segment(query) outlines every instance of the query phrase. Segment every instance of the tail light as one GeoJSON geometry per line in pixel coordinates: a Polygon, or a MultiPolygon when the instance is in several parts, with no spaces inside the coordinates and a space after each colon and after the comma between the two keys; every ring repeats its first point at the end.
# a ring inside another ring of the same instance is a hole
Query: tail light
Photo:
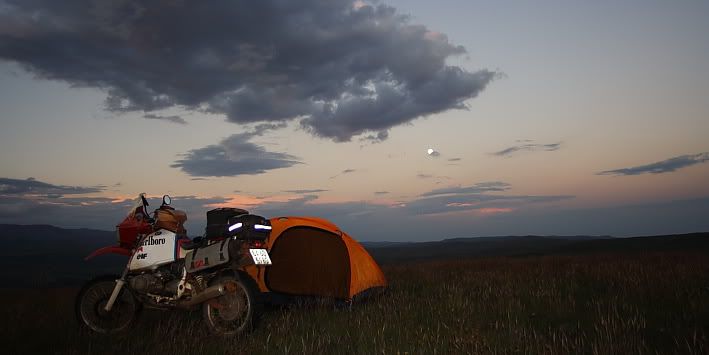
{"type": "Polygon", "coordinates": [[[257,240],[252,240],[251,242],[250,240],[249,247],[251,248],[258,249],[262,249],[266,247],[265,243],[263,241],[257,240]]]}

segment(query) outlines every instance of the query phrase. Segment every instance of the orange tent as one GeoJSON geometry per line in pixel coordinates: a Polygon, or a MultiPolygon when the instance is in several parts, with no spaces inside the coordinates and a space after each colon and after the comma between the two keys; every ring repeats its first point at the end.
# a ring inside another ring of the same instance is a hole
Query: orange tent
{"type": "Polygon", "coordinates": [[[261,292],[275,292],[293,295],[334,297],[341,299],[350,299],[364,291],[374,288],[386,287],[387,282],[379,266],[360,244],[329,221],[314,217],[280,217],[271,219],[272,229],[267,245],[273,265],[265,267],[249,266],[246,270],[257,282],[261,292]]]}

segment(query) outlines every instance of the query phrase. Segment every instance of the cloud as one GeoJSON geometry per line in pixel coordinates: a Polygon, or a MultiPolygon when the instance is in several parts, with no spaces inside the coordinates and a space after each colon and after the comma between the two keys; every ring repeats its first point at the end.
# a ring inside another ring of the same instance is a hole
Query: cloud
{"type": "Polygon", "coordinates": [[[424,197],[442,195],[477,194],[487,192],[496,192],[505,191],[510,189],[511,185],[507,183],[498,181],[491,182],[484,182],[476,184],[471,186],[465,187],[450,187],[433,190],[420,195],[424,197]]]}
{"type": "Polygon", "coordinates": [[[345,174],[349,174],[353,173],[357,171],[356,169],[352,169],[348,168],[339,173],[335,175],[330,177],[330,179],[334,179],[340,176],[345,174]]]}
{"type": "MultiPolygon", "coordinates": [[[[388,240],[407,241],[438,240],[459,236],[467,237],[505,235],[650,235],[691,232],[709,229],[709,221],[705,217],[709,211],[709,198],[638,205],[584,209],[564,209],[553,206],[541,206],[525,209],[528,205],[560,199],[554,196],[518,197],[514,201],[498,195],[499,201],[489,199],[476,205],[474,201],[462,202],[456,207],[446,200],[419,202],[403,202],[418,205],[418,209],[377,204],[359,201],[332,203],[319,203],[314,195],[283,202],[269,202],[247,208],[252,212],[269,217],[284,216],[317,216],[331,220],[350,235],[360,240],[388,240]],[[431,211],[456,212],[452,214],[436,214],[431,211]]],[[[106,198],[72,198],[71,204],[59,204],[49,199],[39,200],[18,196],[0,196],[0,223],[39,224],[111,230],[126,214],[133,201],[127,200],[114,201],[106,198]]],[[[173,196],[173,206],[188,213],[187,230],[192,237],[201,234],[206,223],[206,211],[217,205],[241,206],[222,198],[203,198],[192,196],[173,196]]],[[[150,198],[151,207],[159,205],[160,198],[150,198]]]]}
{"type": "Polygon", "coordinates": [[[633,205],[609,206],[598,208],[566,209],[547,208],[530,211],[524,214],[520,213],[499,216],[494,219],[486,220],[485,227],[477,228],[481,235],[597,235],[626,236],[641,236],[696,232],[709,230],[709,221],[706,217],[709,213],[709,197],[695,199],[646,203],[633,205]]]}
{"type": "MultiPolygon", "coordinates": [[[[133,205],[133,201],[129,199],[116,199],[104,197],[70,197],[52,198],[41,196],[10,196],[0,194],[0,223],[27,224],[48,224],[65,227],[80,228],[91,228],[107,230],[112,230],[125,216],[133,205]]],[[[206,211],[214,207],[209,206],[227,203],[227,199],[215,197],[211,198],[203,198],[192,196],[172,196],[174,207],[187,212],[189,217],[187,224],[190,235],[200,235],[206,223],[206,211]]],[[[148,198],[151,207],[160,205],[162,193],[154,198],[148,198]]]]}
{"type": "Polygon", "coordinates": [[[180,117],[175,115],[169,116],[163,116],[155,114],[145,114],[143,117],[147,119],[151,119],[162,120],[178,124],[187,124],[187,123],[184,119],[180,117]]]}
{"type": "Polygon", "coordinates": [[[84,187],[55,185],[37,180],[33,178],[29,178],[24,180],[7,178],[0,178],[0,195],[39,195],[48,196],[54,198],[60,197],[66,195],[71,195],[97,193],[102,191],[106,188],[104,186],[84,187]]]}
{"type": "Polygon", "coordinates": [[[451,178],[452,177],[446,176],[441,176],[425,173],[419,173],[415,176],[419,179],[443,179],[450,180],[451,178]]]}
{"type": "Polygon", "coordinates": [[[199,177],[217,177],[261,174],[271,170],[290,167],[301,163],[298,158],[287,153],[271,152],[260,146],[250,141],[254,136],[263,133],[258,128],[253,132],[236,134],[224,139],[218,144],[192,150],[185,154],[183,158],[170,165],[171,167],[178,168],[190,176],[199,177]]]}
{"type": "Polygon", "coordinates": [[[450,162],[455,162],[460,161],[463,159],[459,158],[451,158],[447,160],[450,162]]]}
{"type": "Polygon", "coordinates": [[[264,123],[256,125],[253,130],[252,133],[253,136],[260,136],[264,135],[267,131],[276,130],[284,128],[287,126],[287,122],[280,122],[278,123],[264,123]]]}
{"type": "Polygon", "coordinates": [[[625,176],[647,174],[658,174],[672,172],[687,167],[709,161],[709,152],[702,153],[691,155],[683,155],[658,162],[634,167],[611,170],[599,172],[598,175],[608,175],[625,176]]]}
{"type": "Polygon", "coordinates": [[[516,209],[532,204],[555,202],[574,198],[574,196],[564,195],[505,195],[491,194],[509,190],[512,186],[504,182],[495,181],[480,183],[465,187],[452,187],[437,189],[422,194],[417,198],[407,202],[401,206],[408,214],[419,215],[426,215],[465,211],[482,211],[482,215],[491,215],[495,213],[485,213],[485,212],[496,211],[510,212],[516,209]]]}
{"type": "Polygon", "coordinates": [[[283,190],[283,192],[291,193],[296,194],[309,194],[313,193],[324,192],[329,191],[325,189],[297,189],[295,190],[283,190]]]}
{"type": "Polygon", "coordinates": [[[435,189],[424,193],[412,200],[405,202],[399,207],[410,215],[426,215],[465,211],[481,211],[481,215],[492,215],[497,213],[486,213],[494,211],[507,213],[530,204],[553,202],[574,198],[574,196],[562,195],[544,195],[540,196],[528,195],[500,195],[494,193],[507,191],[511,189],[511,185],[502,181],[481,182],[470,186],[458,186],[435,189]]]}
{"type": "Polygon", "coordinates": [[[526,143],[532,141],[526,140],[517,142],[521,143],[525,143],[509,147],[499,151],[492,153],[492,155],[499,156],[509,156],[516,152],[523,151],[555,151],[561,148],[561,142],[557,143],[547,144],[542,144],[526,143]]]}
{"type": "Polygon", "coordinates": [[[5,0],[0,15],[0,59],[17,62],[40,78],[67,82],[73,86],[97,88],[107,92],[106,109],[115,112],[141,111],[148,114],[172,108],[219,114],[236,123],[298,120],[303,128],[315,135],[341,142],[356,136],[374,132],[379,140],[385,139],[390,128],[411,122],[415,119],[453,109],[466,109],[466,101],[479,95],[498,74],[487,69],[471,72],[445,63],[451,58],[467,54],[465,47],[450,43],[445,35],[411,23],[394,8],[383,4],[371,5],[351,0],[257,1],[103,1],[5,0]]]}
{"type": "MultiPolygon", "coordinates": [[[[559,195],[502,195],[496,193],[510,190],[510,185],[503,182],[494,181],[476,184],[469,187],[454,187],[430,191],[412,199],[401,201],[393,205],[378,203],[371,201],[319,202],[316,195],[306,195],[299,198],[282,201],[259,199],[250,208],[253,212],[267,216],[285,216],[310,215],[333,219],[336,223],[345,222],[354,226],[373,226],[368,218],[366,223],[362,223],[361,216],[377,216],[382,218],[382,224],[391,224],[390,220],[402,220],[424,216],[470,211],[478,213],[479,217],[491,216],[519,210],[531,205],[542,204],[570,199],[575,196],[559,195]]],[[[389,192],[381,191],[374,194],[381,195],[389,192]]],[[[367,233],[366,228],[357,230],[367,233]]]]}
{"type": "Polygon", "coordinates": [[[387,139],[389,135],[388,131],[386,130],[381,130],[383,131],[379,131],[376,135],[368,135],[364,137],[360,138],[360,141],[368,141],[372,143],[373,144],[380,143],[387,139]]]}
{"type": "Polygon", "coordinates": [[[374,194],[377,195],[383,195],[388,194],[391,192],[387,191],[375,191],[374,194]]]}
{"type": "MultiPolygon", "coordinates": [[[[206,223],[206,211],[221,206],[245,208],[253,213],[269,217],[286,216],[317,216],[331,220],[353,236],[367,241],[382,238],[406,240],[441,239],[464,233],[473,233],[488,225],[487,234],[501,234],[511,230],[522,231],[526,225],[536,225],[541,218],[529,214],[538,209],[537,205],[572,198],[572,196],[553,196],[501,195],[499,190],[510,186],[501,182],[489,182],[472,185],[479,188],[462,187],[434,190],[417,197],[392,204],[370,201],[322,202],[314,195],[305,195],[294,199],[282,200],[267,198],[250,197],[241,195],[225,197],[172,196],[173,207],[188,212],[187,229],[190,235],[200,235],[206,223]],[[499,223],[500,218],[504,218],[505,223],[499,223]],[[525,221],[520,226],[516,221],[525,221]],[[493,224],[497,228],[488,228],[493,224]]],[[[65,227],[85,227],[109,230],[125,216],[133,202],[129,199],[75,195],[53,198],[44,195],[0,194],[0,223],[49,224],[65,227]]],[[[161,191],[157,191],[149,201],[152,208],[160,204],[161,191]]],[[[555,227],[550,218],[545,218],[547,230],[555,227]]],[[[375,194],[383,194],[387,191],[380,191],[375,194]]],[[[556,221],[559,225],[565,221],[556,221]]]]}

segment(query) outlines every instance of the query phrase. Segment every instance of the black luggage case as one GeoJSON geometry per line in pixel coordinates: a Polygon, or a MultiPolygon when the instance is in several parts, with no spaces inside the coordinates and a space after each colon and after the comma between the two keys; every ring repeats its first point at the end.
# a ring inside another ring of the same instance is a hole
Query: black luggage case
{"type": "Polygon", "coordinates": [[[246,215],[239,215],[230,219],[228,225],[239,225],[240,227],[227,232],[230,237],[232,236],[244,240],[258,240],[263,241],[268,238],[272,229],[271,224],[269,220],[261,216],[250,214],[246,215]]]}
{"type": "Polygon", "coordinates": [[[207,224],[205,236],[208,239],[215,239],[222,238],[227,236],[228,226],[229,219],[241,215],[248,215],[249,212],[245,210],[237,208],[217,208],[207,212],[207,224]]]}

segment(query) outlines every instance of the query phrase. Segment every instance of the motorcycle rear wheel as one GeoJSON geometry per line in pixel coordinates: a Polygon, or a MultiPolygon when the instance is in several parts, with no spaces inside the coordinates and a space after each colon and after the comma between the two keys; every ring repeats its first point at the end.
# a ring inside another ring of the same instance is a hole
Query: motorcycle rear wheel
{"type": "Polygon", "coordinates": [[[237,286],[234,293],[225,294],[203,304],[203,316],[211,332],[217,335],[224,336],[231,336],[241,334],[252,330],[254,325],[256,310],[256,304],[254,291],[252,286],[247,282],[233,276],[221,276],[212,283],[229,281],[230,280],[235,282],[237,286]]]}
{"type": "Polygon", "coordinates": [[[109,313],[104,308],[116,284],[116,280],[119,276],[103,276],[92,280],[83,286],[77,297],[75,310],[78,321],[80,325],[98,333],[105,334],[113,334],[125,331],[135,322],[140,308],[139,302],[128,289],[124,286],[109,313]]]}

